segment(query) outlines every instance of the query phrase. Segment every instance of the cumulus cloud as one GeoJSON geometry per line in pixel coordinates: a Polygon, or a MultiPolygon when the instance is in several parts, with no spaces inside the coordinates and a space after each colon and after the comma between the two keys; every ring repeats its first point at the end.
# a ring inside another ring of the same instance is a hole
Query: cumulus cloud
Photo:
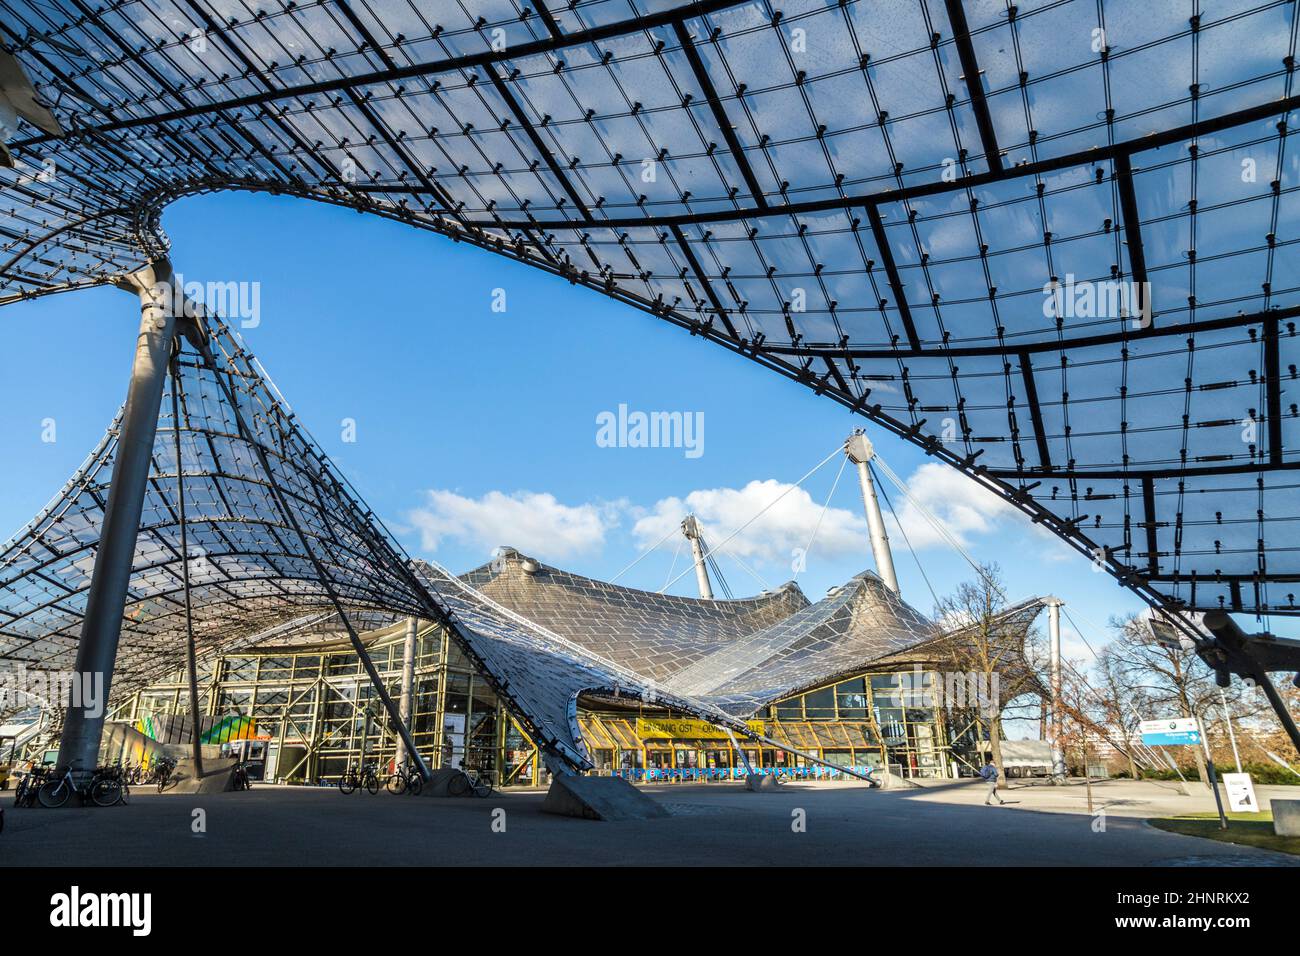
{"type": "MultiPolygon", "coordinates": [[[[1017,511],[993,493],[949,466],[931,461],[920,466],[905,482],[912,497],[938,520],[958,542],[966,546],[972,539],[993,532],[1017,511]]],[[[891,485],[885,488],[897,512],[897,521],[887,514],[886,519],[892,536],[901,526],[912,546],[918,550],[945,544],[943,537],[924,515],[918,505],[904,497],[891,485]]]]}
{"type": "MultiPolygon", "coordinates": [[[[771,504],[769,509],[728,542],[722,551],[758,561],[788,561],[796,549],[806,547],[817,523],[824,501],[815,501],[805,489],[772,479],[751,481],[742,488],[720,488],[696,490],[683,497],[662,498],[635,520],[632,531],[640,547],[648,547],[668,535],[664,548],[677,546],[670,534],[688,513],[694,513],[703,526],[706,543],[711,547],[719,547],[725,538],[771,504]]],[[[823,519],[814,545],[815,552],[828,557],[867,553],[869,547],[865,521],[857,512],[830,506],[823,519]]]]}
{"type": "Polygon", "coordinates": [[[467,497],[448,490],[426,491],[426,505],[407,513],[407,520],[420,533],[422,549],[434,553],[446,538],[480,549],[486,555],[495,547],[508,545],[547,560],[559,560],[599,551],[604,545],[606,533],[618,524],[622,503],[587,503],[566,506],[549,493],[490,491],[478,498],[467,497]]]}
{"type": "MultiPolygon", "coordinates": [[[[708,545],[744,560],[787,564],[806,546],[817,528],[812,553],[822,558],[856,557],[863,565],[870,560],[869,537],[855,477],[851,469],[845,471],[832,506],[822,515],[826,487],[810,491],[775,479],[753,480],[741,487],[700,488],[682,496],[664,497],[648,507],[633,506],[625,500],[565,504],[549,493],[491,491],[473,498],[448,490],[427,490],[424,505],[405,514],[407,524],[420,534],[422,549],[434,554],[445,541],[453,541],[488,554],[494,547],[509,545],[548,561],[562,562],[575,556],[600,553],[610,533],[627,525],[638,550],[662,541],[661,547],[672,551],[680,546],[679,524],[686,515],[694,513],[702,525],[708,545]],[[725,539],[748,521],[752,522],[723,546],[725,539]]],[[[964,475],[939,463],[925,463],[905,479],[910,492],[964,546],[994,532],[1017,511],[964,475]]],[[[947,547],[947,543],[916,506],[890,485],[885,487],[897,511],[897,520],[885,509],[890,536],[896,553],[906,548],[899,531],[904,529],[914,549],[947,547]]]]}

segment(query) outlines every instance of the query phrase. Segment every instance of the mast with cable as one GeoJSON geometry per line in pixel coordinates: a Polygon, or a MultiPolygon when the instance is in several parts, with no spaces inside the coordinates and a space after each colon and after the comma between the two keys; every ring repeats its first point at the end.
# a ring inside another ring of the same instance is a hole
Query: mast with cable
{"type": "Polygon", "coordinates": [[[706,563],[706,556],[700,526],[694,514],[687,516],[683,521],[681,527],[683,533],[690,543],[700,596],[703,600],[713,600],[713,595],[706,563]]]}
{"type": "Polygon", "coordinates": [[[857,467],[870,535],[872,549],[877,571],[884,584],[894,593],[901,596],[888,539],[870,468],[870,463],[875,453],[871,442],[861,429],[856,429],[847,439],[844,446],[845,454],[857,467]]]}

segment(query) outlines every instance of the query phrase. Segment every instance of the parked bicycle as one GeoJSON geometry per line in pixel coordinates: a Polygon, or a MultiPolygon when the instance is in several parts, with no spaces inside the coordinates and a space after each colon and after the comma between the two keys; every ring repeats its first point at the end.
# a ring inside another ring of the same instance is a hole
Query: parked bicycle
{"type": "Polygon", "coordinates": [[[423,779],[413,766],[408,765],[397,769],[387,780],[386,789],[391,793],[399,795],[403,793],[408,793],[412,795],[417,795],[422,791],[423,779]]]}
{"type": "Polygon", "coordinates": [[[125,785],[118,767],[98,767],[88,779],[77,785],[69,768],[64,768],[61,776],[57,771],[40,786],[37,795],[42,806],[52,809],[64,806],[75,792],[84,806],[87,801],[101,807],[107,807],[124,801],[125,785]]]}
{"type": "Polygon", "coordinates": [[[157,790],[160,794],[176,782],[172,777],[177,765],[177,760],[169,756],[163,755],[156,758],[151,766],[151,778],[156,784],[157,790]]]}
{"type": "Polygon", "coordinates": [[[472,795],[482,798],[489,796],[495,791],[488,777],[476,771],[461,770],[448,781],[448,792],[451,796],[458,797],[472,795]]]}
{"type": "Polygon", "coordinates": [[[377,794],[380,787],[380,783],[375,763],[365,764],[359,771],[350,765],[340,779],[338,785],[341,792],[345,794],[350,794],[359,789],[365,789],[371,794],[377,794]]]}
{"type": "Polygon", "coordinates": [[[30,808],[36,805],[38,791],[49,775],[49,768],[45,766],[37,766],[21,775],[15,791],[13,806],[17,808],[30,808]]]}

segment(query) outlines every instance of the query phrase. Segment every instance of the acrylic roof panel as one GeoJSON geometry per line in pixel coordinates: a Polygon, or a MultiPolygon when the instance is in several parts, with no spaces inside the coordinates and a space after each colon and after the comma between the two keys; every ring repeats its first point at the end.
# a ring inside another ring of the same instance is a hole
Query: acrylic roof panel
{"type": "MultiPolygon", "coordinates": [[[[876,666],[941,639],[961,641],[962,630],[945,631],[889,590],[876,575],[866,571],[835,590],[827,597],[770,628],[717,651],[667,682],[670,689],[717,706],[735,716],[746,716],[779,699],[876,666]]],[[[1007,608],[998,618],[1013,632],[1025,633],[1042,605],[1037,598],[1007,608]]]]}
{"type": "Polygon", "coordinates": [[[755,708],[778,697],[935,637],[934,624],[886,588],[877,576],[868,572],[856,577],[820,601],[774,625],[720,649],[674,677],[668,685],[690,695],[727,697],[742,694],[753,696],[755,708]]]}
{"type": "Polygon", "coordinates": [[[792,583],[772,593],[746,599],[708,601],[625,588],[534,562],[536,570],[525,570],[525,558],[507,549],[497,561],[463,575],[460,579],[482,594],[541,626],[610,661],[614,661],[654,680],[665,680],[717,648],[772,625],[809,605],[801,591],[792,583]]]}
{"type": "MultiPolygon", "coordinates": [[[[595,653],[498,602],[446,570],[426,562],[416,562],[417,572],[456,622],[467,646],[488,674],[494,675],[498,692],[504,694],[541,729],[540,743],[553,747],[577,763],[590,761],[577,713],[578,696],[585,693],[606,697],[639,700],[701,717],[746,736],[753,735],[737,717],[709,703],[681,695],[647,675],[595,653]]],[[[592,631],[601,631],[600,623],[593,623],[592,631]]]]}
{"type": "Polygon", "coordinates": [[[1,1],[0,32],[67,133],[61,138],[24,125],[10,143],[19,168],[0,173],[0,301],[93,284],[127,273],[166,249],[157,211],[183,194],[234,187],[293,194],[361,208],[476,243],[644,309],[805,384],[917,443],[1016,504],[1153,603],[1294,613],[1300,557],[1290,545],[1300,507],[1291,476],[1300,463],[1297,375],[1297,159],[1286,132],[1300,96],[1295,87],[1296,5],[1258,0],[1005,2],[990,0],[700,1],[586,0],[564,5],[526,0],[461,3],[402,0],[150,0],[94,10],[77,0],[1,1]]]}

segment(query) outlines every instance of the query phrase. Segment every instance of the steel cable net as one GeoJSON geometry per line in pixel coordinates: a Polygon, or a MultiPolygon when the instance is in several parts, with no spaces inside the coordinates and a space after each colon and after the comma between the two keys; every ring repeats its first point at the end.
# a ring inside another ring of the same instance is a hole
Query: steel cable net
{"type": "MultiPolygon", "coordinates": [[[[532,709],[551,709],[550,724],[559,712],[575,722],[578,694],[596,692],[608,697],[615,688],[626,697],[696,714],[749,735],[741,719],[755,715],[777,700],[895,660],[905,652],[918,652],[917,662],[945,661],[971,643],[966,626],[949,627],[933,622],[884,586],[877,576],[866,571],[811,605],[793,585],[755,599],[721,600],[683,598],[614,585],[551,567],[509,549],[493,563],[457,577],[439,566],[417,561],[420,575],[463,626],[474,650],[497,673],[506,674],[513,690],[536,701],[532,709]]],[[[1020,648],[1043,604],[1034,598],[997,610],[987,624],[989,646],[1020,648]]],[[[1030,666],[1018,650],[1006,655],[1006,669],[1022,674],[1030,666]]]]}
{"type": "Polygon", "coordinates": [[[970,0],[645,3],[639,0],[473,3],[337,0],[301,3],[123,2],[95,11],[74,0],[33,3],[0,2],[0,33],[65,131],[62,138],[23,124],[9,143],[17,168],[2,172],[0,297],[15,300],[120,277],[166,248],[157,210],[182,195],[227,188],[266,190],[355,207],[468,241],[595,289],[744,355],[857,411],[995,490],[1156,605],[1293,614],[1300,559],[1290,542],[1300,506],[1295,482],[1300,416],[1288,387],[1297,377],[1297,168],[1287,133],[1295,107],[1296,4],[1253,0],[1178,4],[1089,0],[1016,4],[970,0]]]}
{"type": "MultiPolygon", "coordinates": [[[[318,633],[338,630],[333,608],[325,581],[364,626],[394,615],[428,615],[430,600],[402,571],[392,545],[261,375],[253,359],[223,324],[208,318],[210,366],[186,339],[174,363],[180,379],[170,377],[162,404],[137,539],[113,686],[115,699],[173,671],[184,661],[186,624],[182,564],[187,555],[196,645],[199,654],[222,653],[305,629],[318,633]],[[249,439],[265,451],[273,476],[306,539],[306,548],[286,517],[249,439]],[[183,482],[187,551],[182,551],[173,390],[180,410],[180,475],[183,482]],[[250,436],[242,434],[226,390],[235,396],[250,436]]],[[[117,447],[118,423],[116,419],[97,449],[44,511],[0,550],[0,659],[52,670],[72,671],[117,447]]]]}

